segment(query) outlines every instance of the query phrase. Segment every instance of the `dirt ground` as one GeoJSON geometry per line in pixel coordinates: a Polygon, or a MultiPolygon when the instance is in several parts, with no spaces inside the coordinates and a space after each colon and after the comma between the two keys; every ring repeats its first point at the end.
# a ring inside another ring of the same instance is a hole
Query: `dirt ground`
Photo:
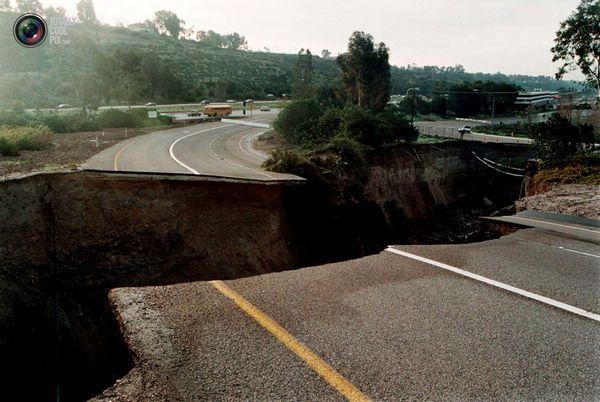
{"type": "Polygon", "coordinates": [[[50,172],[63,170],[76,169],[88,159],[97,153],[118,143],[128,138],[145,134],[156,130],[156,128],[140,129],[108,129],[98,132],[86,132],[62,134],[55,134],[50,148],[40,151],[22,151],[20,156],[12,157],[0,156],[0,178],[7,178],[33,172],[50,172]]]}
{"type": "Polygon", "coordinates": [[[262,151],[267,154],[269,154],[275,150],[285,148],[287,144],[284,139],[273,131],[269,131],[259,137],[253,141],[253,147],[258,150],[262,151]]]}
{"type": "Polygon", "coordinates": [[[580,216],[596,220],[600,220],[600,187],[592,185],[570,184],[561,184],[555,186],[546,192],[521,199],[516,202],[516,207],[518,211],[527,210],[541,211],[576,216],[580,216]]]}

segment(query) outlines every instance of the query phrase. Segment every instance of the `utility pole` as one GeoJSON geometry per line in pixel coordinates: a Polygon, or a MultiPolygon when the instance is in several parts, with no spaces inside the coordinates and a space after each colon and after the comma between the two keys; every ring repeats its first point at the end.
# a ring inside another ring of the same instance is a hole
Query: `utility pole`
{"type": "Polygon", "coordinates": [[[495,110],[496,94],[493,94],[492,103],[492,112],[491,127],[491,131],[493,134],[494,130],[494,126],[495,110]]]}
{"type": "Polygon", "coordinates": [[[411,118],[411,125],[414,125],[415,109],[415,92],[420,88],[416,88],[414,87],[409,89],[412,93],[412,99],[411,118]]]}

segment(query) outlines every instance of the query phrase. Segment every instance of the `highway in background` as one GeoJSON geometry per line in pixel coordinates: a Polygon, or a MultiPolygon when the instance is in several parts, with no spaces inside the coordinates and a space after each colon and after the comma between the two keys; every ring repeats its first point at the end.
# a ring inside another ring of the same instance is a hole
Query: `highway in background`
{"type": "Polygon", "coordinates": [[[465,126],[473,127],[484,124],[481,122],[476,122],[456,120],[441,120],[439,121],[423,121],[415,123],[421,134],[445,138],[460,139],[468,141],[476,141],[486,143],[519,144],[529,145],[533,143],[533,139],[518,137],[504,136],[473,132],[463,136],[459,133],[459,129],[465,126]]]}
{"type": "Polygon", "coordinates": [[[261,169],[261,164],[267,159],[267,155],[253,148],[252,143],[258,136],[269,130],[268,125],[273,121],[277,112],[255,112],[252,118],[236,121],[240,124],[216,122],[191,125],[179,128],[165,130],[127,140],[103,151],[88,160],[85,165],[85,169],[109,171],[188,174],[259,180],[263,181],[284,180],[302,180],[295,175],[267,172],[261,169]],[[244,121],[250,124],[257,123],[266,127],[244,126],[244,121]]]}
{"type": "MultiPolygon", "coordinates": [[[[461,137],[459,129],[465,126],[469,126],[473,129],[478,126],[487,126],[492,127],[492,121],[488,120],[464,119],[448,119],[450,120],[427,121],[421,121],[415,123],[421,134],[445,138],[459,139],[489,143],[522,144],[530,145],[534,141],[529,138],[497,135],[481,133],[474,131],[461,137]]],[[[496,126],[506,124],[515,124],[529,121],[534,123],[545,122],[554,112],[533,114],[530,119],[519,117],[501,117],[493,120],[493,125],[496,126]]],[[[592,111],[588,110],[574,110],[571,117],[576,121],[585,121],[592,115],[592,111]]]]}

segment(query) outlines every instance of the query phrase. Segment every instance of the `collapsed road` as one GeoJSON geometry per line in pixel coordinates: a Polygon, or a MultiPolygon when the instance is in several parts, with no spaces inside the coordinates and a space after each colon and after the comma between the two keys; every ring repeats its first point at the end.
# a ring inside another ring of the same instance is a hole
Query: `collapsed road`
{"type": "MultiPolygon", "coordinates": [[[[5,365],[2,374],[8,393],[36,399],[54,399],[58,386],[63,400],[102,399],[281,399],[400,398],[467,399],[504,396],[518,400],[538,396],[588,400],[598,396],[598,382],[592,374],[599,367],[597,322],[419,261],[385,250],[391,227],[418,226],[422,232],[437,228],[429,223],[459,204],[470,208],[483,202],[514,200],[522,182],[513,178],[501,179],[471,156],[463,144],[417,145],[383,155],[367,171],[364,203],[323,210],[302,179],[289,175],[269,177],[259,168],[264,156],[251,148],[251,140],[266,128],[210,123],[155,133],[119,144],[88,161],[89,172],[41,175],[0,182],[0,216],[4,225],[0,237],[0,304],[5,332],[0,334],[5,365]],[[25,370],[37,387],[21,387],[25,370]],[[270,274],[309,265],[313,267],[291,272],[270,274]],[[328,265],[320,263],[373,255],[328,265]]],[[[597,315],[598,258],[595,242],[534,229],[487,242],[460,246],[398,246],[394,249],[462,269],[597,315]]],[[[524,154],[521,148],[475,145],[477,153],[492,158],[524,154]]]]}
{"type": "Polygon", "coordinates": [[[499,239],[470,245],[394,246],[379,254],[357,260],[231,281],[199,282],[162,287],[115,289],[110,296],[129,344],[136,357],[136,368],[99,400],[126,399],[230,400],[235,399],[281,400],[399,400],[491,400],[596,400],[600,395],[600,356],[599,229],[576,224],[562,225],[562,229],[588,231],[582,240],[544,229],[527,229],[499,239]]]}

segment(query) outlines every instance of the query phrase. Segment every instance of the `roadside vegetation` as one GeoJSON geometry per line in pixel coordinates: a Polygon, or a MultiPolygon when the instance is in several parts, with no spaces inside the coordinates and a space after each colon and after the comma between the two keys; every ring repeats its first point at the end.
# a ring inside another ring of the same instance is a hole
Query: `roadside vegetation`
{"type": "Polygon", "coordinates": [[[264,165],[267,170],[297,174],[334,191],[336,195],[347,199],[360,197],[360,184],[369,155],[390,144],[416,142],[419,132],[395,105],[389,104],[390,94],[390,77],[389,50],[383,43],[375,44],[372,36],[363,32],[355,32],[350,38],[348,52],[337,57],[340,73],[336,80],[326,86],[318,86],[313,79],[312,55],[307,51],[300,51],[294,73],[293,100],[279,115],[274,124],[277,134],[283,138],[288,146],[274,152],[264,165]]]}
{"type": "Polygon", "coordinates": [[[5,156],[18,156],[21,151],[36,151],[45,149],[51,146],[53,135],[51,131],[46,126],[26,127],[5,127],[0,126],[0,155],[5,156]]]}
{"type": "Polygon", "coordinates": [[[65,133],[95,131],[111,128],[129,128],[156,127],[167,126],[171,124],[170,118],[162,116],[157,119],[149,119],[147,116],[147,110],[139,109],[127,111],[123,111],[115,109],[110,109],[97,112],[41,112],[27,113],[17,108],[10,111],[0,112],[0,126],[19,127],[34,127],[42,125],[56,133],[65,133]]]}
{"type": "MultiPolygon", "coordinates": [[[[94,132],[101,136],[105,130],[118,129],[125,129],[124,139],[128,137],[128,129],[132,135],[144,128],[157,128],[171,125],[171,118],[163,117],[152,119],[147,118],[147,110],[142,109],[126,111],[111,109],[98,112],[44,112],[28,113],[24,111],[21,105],[17,104],[11,111],[0,112],[0,156],[9,157],[19,156],[22,151],[41,151],[52,147],[58,137],[70,133],[94,132]]],[[[82,153],[74,150],[73,160],[79,160],[77,153],[82,153]]],[[[67,160],[63,154],[59,160],[67,160]]]]}
{"type": "Polygon", "coordinates": [[[557,185],[564,184],[580,184],[596,186],[600,186],[600,154],[596,153],[591,155],[575,157],[564,161],[556,166],[541,170],[534,178],[534,187],[539,192],[543,192],[548,190],[557,185]]]}
{"type": "Polygon", "coordinates": [[[534,140],[533,149],[535,155],[541,162],[541,170],[534,175],[533,184],[537,192],[545,192],[555,185],[566,184],[582,184],[600,186],[600,149],[598,145],[600,141],[600,133],[590,124],[575,124],[559,113],[554,113],[547,122],[535,124],[531,128],[530,134],[534,140]]]}

